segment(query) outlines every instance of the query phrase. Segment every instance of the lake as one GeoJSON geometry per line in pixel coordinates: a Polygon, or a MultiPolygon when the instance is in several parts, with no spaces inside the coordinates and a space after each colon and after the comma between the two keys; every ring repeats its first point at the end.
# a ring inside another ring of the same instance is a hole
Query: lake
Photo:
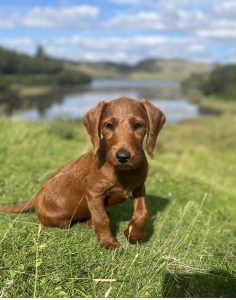
{"type": "Polygon", "coordinates": [[[26,107],[18,111],[12,111],[10,118],[28,121],[45,121],[57,118],[68,119],[80,119],[88,110],[96,105],[99,101],[103,100],[107,101],[124,96],[131,98],[138,99],[145,98],[151,101],[155,105],[165,112],[168,122],[175,123],[187,119],[199,117],[199,107],[195,104],[191,103],[182,96],[179,82],[173,81],[140,81],[118,80],[94,80],[91,84],[77,87],[62,93],[46,98],[35,99],[26,107]]]}

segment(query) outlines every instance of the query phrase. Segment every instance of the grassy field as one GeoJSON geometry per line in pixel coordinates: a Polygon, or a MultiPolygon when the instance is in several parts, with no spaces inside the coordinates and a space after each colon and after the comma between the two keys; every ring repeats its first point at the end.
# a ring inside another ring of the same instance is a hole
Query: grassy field
{"type": "MultiPolygon", "coordinates": [[[[236,163],[236,121],[235,110],[227,110],[219,117],[204,117],[174,125],[167,124],[161,133],[155,160],[150,161],[150,173],[146,184],[150,214],[150,220],[146,237],[143,243],[134,246],[127,243],[122,232],[132,214],[131,200],[109,209],[113,229],[121,244],[120,250],[108,251],[100,248],[94,231],[78,224],[67,230],[51,228],[40,229],[35,214],[0,214],[0,297],[7,297],[180,297],[236,297],[235,260],[235,239],[234,235],[236,208],[235,200],[236,196],[235,167],[236,163]]],[[[85,131],[80,123],[55,121],[47,124],[26,123],[4,119],[0,119],[0,204],[16,203],[30,198],[38,189],[47,176],[61,165],[80,155],[89,149],[90,145],[85,131]]]]}

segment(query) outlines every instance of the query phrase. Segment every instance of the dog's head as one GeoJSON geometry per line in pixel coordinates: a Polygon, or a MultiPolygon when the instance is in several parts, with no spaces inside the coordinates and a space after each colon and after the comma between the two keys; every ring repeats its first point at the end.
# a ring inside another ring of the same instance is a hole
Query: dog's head
{"type": "Polygon", "coordinates": [[[97,154],[102,143],[105,147],[106,160],[110,162],[118,168],[121,169],[128,169],[137,167],[143,160],[143,155],[142,145],[145,135],[147,135],[146,144],[146,149],[149,155],[152,157],[156,143],[157,137],[166,120],[164,113],[148,101],[144,99],[140,100],[134,100],[126,98],[121,98],[108,102],[101,101],[95,108],[88,111],[83,120],[83,123],[90,137],[94,149],[94,153],[97,154]]]}

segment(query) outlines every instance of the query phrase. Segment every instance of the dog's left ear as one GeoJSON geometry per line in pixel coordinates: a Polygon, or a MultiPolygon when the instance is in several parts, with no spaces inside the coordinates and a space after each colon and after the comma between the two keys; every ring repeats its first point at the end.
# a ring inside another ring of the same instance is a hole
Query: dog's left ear
{"type": "Polygon", "coordinates": [[[100,121],[103,110],[106,104],[106,102],[102,101],[98,103],[96,107],[89,110],[85,115],[83,119],[83,124],[87,131],[89,135],[94,149],[94,153],[97,154],[100,145],[101,137],[100,121]]]}
{"type": "Polygon", "coordinates": [[[147,132],[146,149],[151,158],[153,158],[153,154],[156,143],[157,137],[164,124],[166,120],[166,118],[163,112],[147,100],[145,99],[140,100],[146,112],[147,116],[147,132]]]}

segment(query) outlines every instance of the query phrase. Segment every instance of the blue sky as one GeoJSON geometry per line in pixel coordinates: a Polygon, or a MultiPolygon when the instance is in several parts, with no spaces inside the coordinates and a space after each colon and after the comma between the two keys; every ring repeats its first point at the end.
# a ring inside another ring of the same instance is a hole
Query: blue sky
{"type": "Polygon", "coordinates": [[[109,61],[133,63],[148,57],[171,58],[178,58],[204,62],[231,63],[236,63],[236,0],[121,0],[93,0],[89,1],[63,0],[38,0],[34,1],[26,0],[9,0],[0,2],[0,45],[23,52],[34,54],[37,45],[41,43],[48,55],[75,60],[104,61],[109,61]]]}

